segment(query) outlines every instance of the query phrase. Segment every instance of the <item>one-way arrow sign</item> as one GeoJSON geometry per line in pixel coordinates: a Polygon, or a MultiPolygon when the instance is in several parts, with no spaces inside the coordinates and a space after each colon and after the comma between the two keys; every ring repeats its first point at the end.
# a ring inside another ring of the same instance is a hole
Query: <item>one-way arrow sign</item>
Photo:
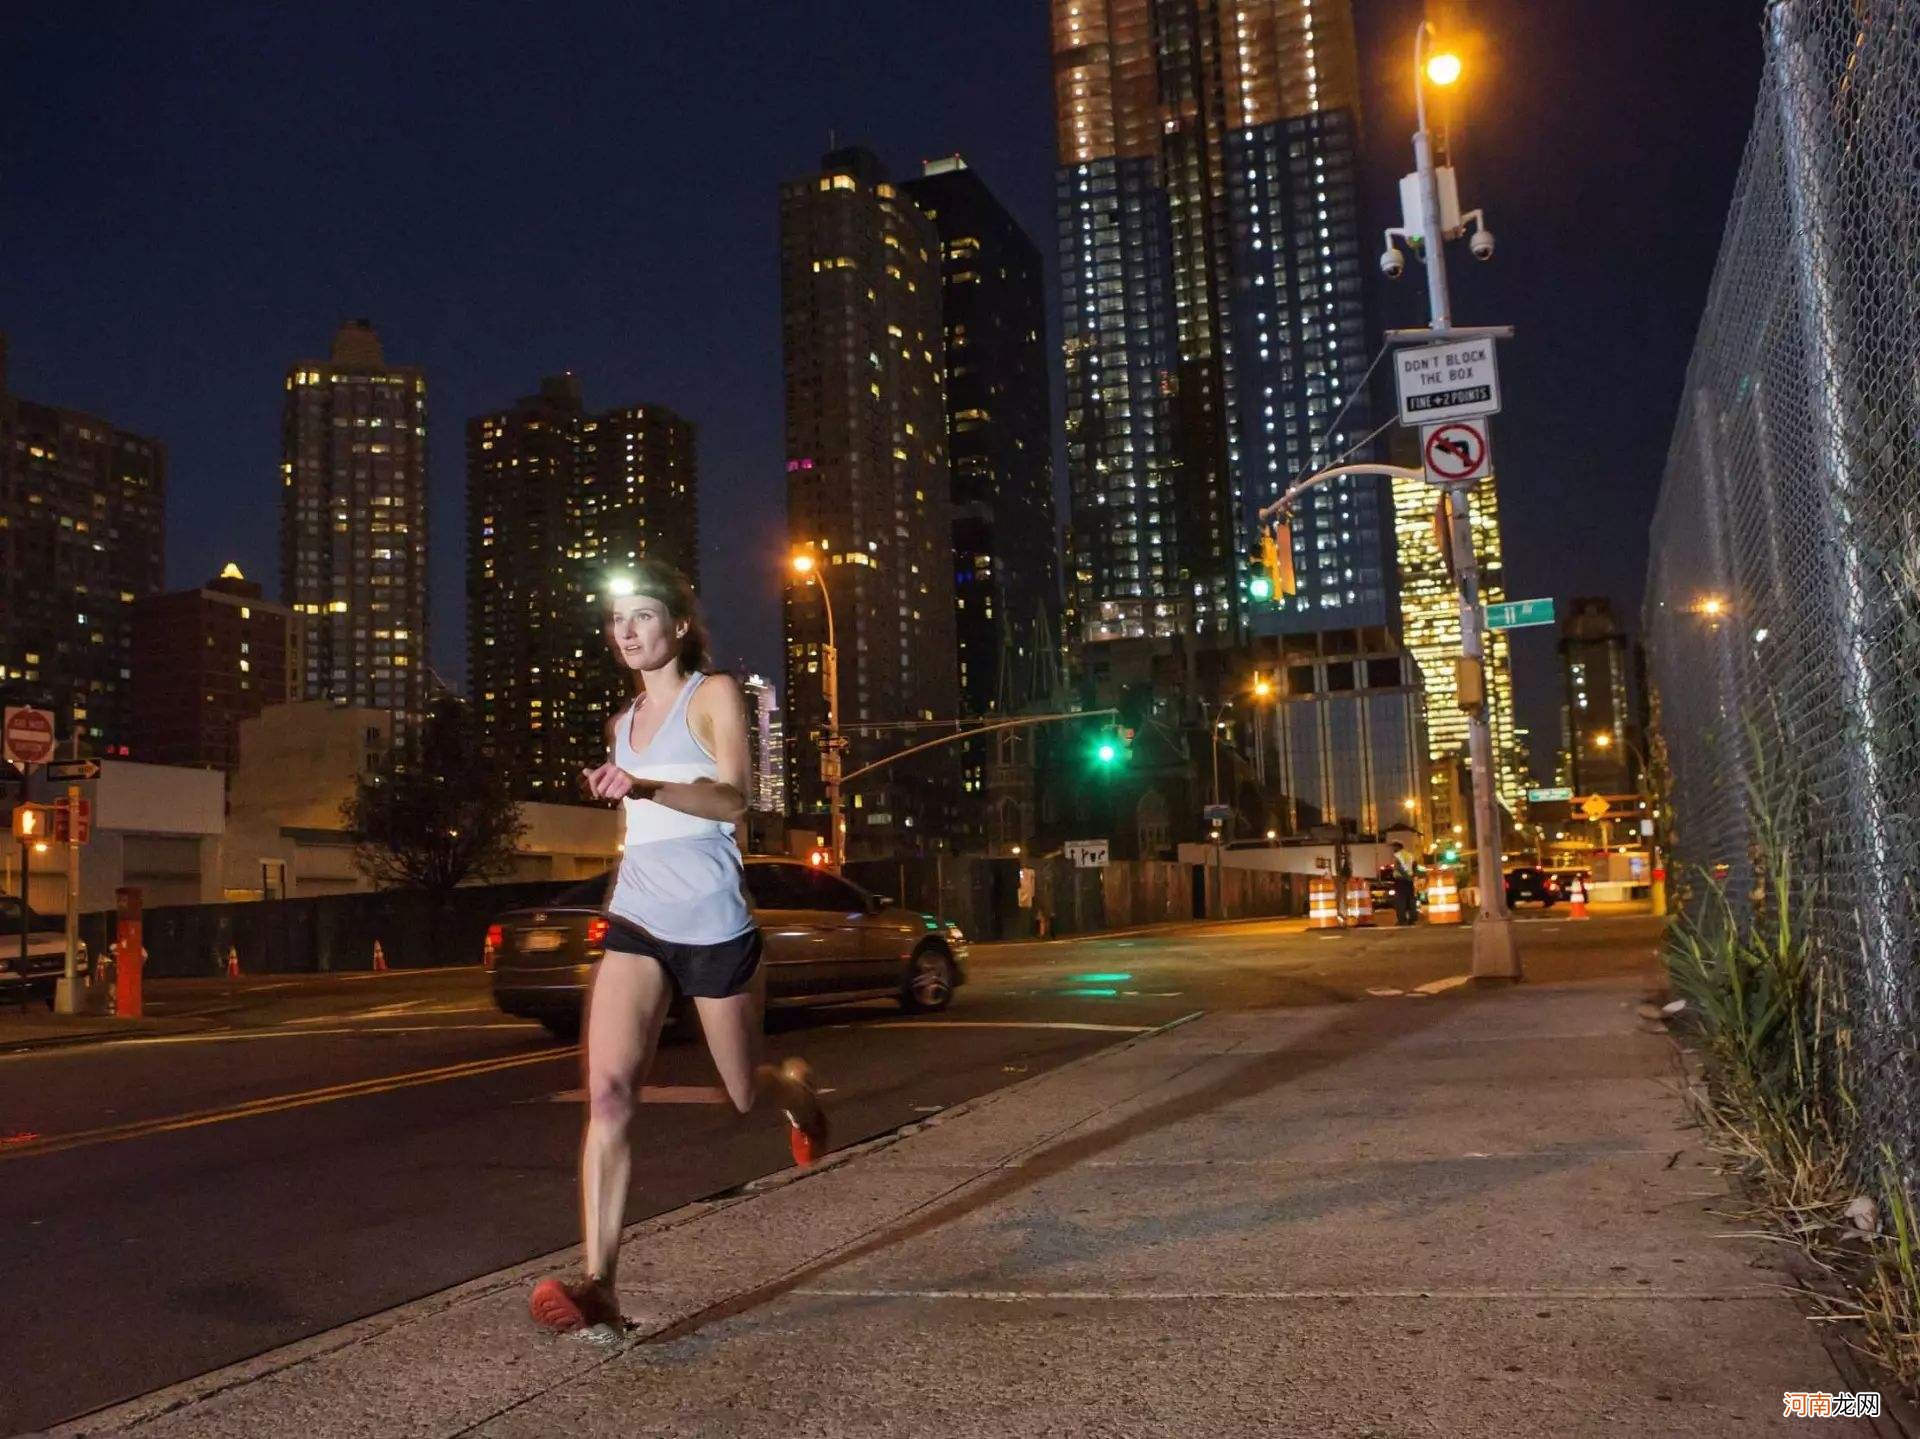
{"type": "Polygon", "coordinates": [[[57,783],[96,779],[102,771],[99,762],[91,759],[50,760],[43,766],[48,782],[57,783]]]}

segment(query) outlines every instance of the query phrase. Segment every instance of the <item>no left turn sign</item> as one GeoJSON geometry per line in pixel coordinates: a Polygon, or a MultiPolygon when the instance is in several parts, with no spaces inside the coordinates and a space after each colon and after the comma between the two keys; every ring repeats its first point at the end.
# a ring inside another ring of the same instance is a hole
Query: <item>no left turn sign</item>
{"type": "Polygon", "coordinates": [[[1448,484],[1476,481],[1491,473],[1491,454],[1487,428],[1483,420],[1455,421],[1423,427],[1423,460],[1429,481],[1448,484]]]}

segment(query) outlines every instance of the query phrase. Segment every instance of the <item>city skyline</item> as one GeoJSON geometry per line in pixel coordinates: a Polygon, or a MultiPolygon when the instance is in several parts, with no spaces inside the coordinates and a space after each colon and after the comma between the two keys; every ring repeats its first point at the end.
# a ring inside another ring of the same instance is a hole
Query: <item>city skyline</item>
{"type": "MultiPolygon", "coordinates": [[[[12,332],[15,389],[162,439],[174,456],[167,586],[191,585],[236,556],[249,574],[275,571],[277,417],[257,403],[284,361],[349,314],[372,314],[393,347],[433,375],[435,411],[458,419],[545,373],[575,367],[617,393],[657,396],[713,435],[707,559],[749,552],[737,582],[706,598],[722,650],[765,670],[778,659],[780,442],[774,248],[763,198],[771,182],[804,168],[834,126],[879,145],[900,174],[917,158],[962,150],[1028,230],[1046,234],[1052,215],[1051,97],[1045,7],[963,17],[916,11],[888,17],[889,63],[875,65],[848,17],[776,18],[744,40],[717,15],[668,16],[669,47],[650,22],[611,13],[566,18],[559,29],[610,62],[568,72],[578,146],[558,154],[521,121],[519,92],[475,97],[449,79],[402,88],[372,57],[411,42],[412,24],[369,7],[350,25],[288,12],[229,27],[216,5],[187,20],[130,17],[61,71],[15,70],[0,107],[22,136],[12,181],[46,197],[44,206],[0,215],[0,240],[16,261],[0,279],[0,326],[12,332]],[[725,48],[749,74],[788,64],[795,54],[839,82],[805,94],[749,86],[724,104],[655,54],[725,48]],[[605,172],[636,114],[650,125],[659,193],[676,196],[667,227],[652,187],[629,198],[574,179],[605,172]],[[550,200],[481,226],[460,178],[483,166],[550,200]],[[150,144],[201,153],[199,200],[183,211],[141,158],[150,144]],[[122,244],[96,198],[109,191],[163,220],[138,249],[122,244]],[[322,127],[304,123],[320,84],[353,87],[369,104],[322,127]],[[442,135],[451,161],[415,184],[415,147],[390,141],[394,129],[442,135]],[[713,168],[709,146],[751,138],[752,164],[713,168]],[[84,90],[123,93],[127,104],[102,111],[71,103],[84,90]],[[36,117],[85,113],[58,136],[36,117]],[[204,72],[204,96],[185,109],[177,97],[204,72]],[[430,120],[464,106],[457,132],[430,120]]],[[[1515,376],[1498,428],[1512,593],[1606,593],[1629,616],[1638,603],[1641,537],[1745,119],[1682,80],[1702,52],[1744,76],[1758,69],[1751,7],[1717,0],[1668,18],[1664,44],[1648,46],[1642,28],[1488,0],[1469,11],[1482,51],[1458,102],[1457,153],[1502,237],[1500,262],[1455,275],[1463,313],[1515,321],[1533,373],[1515,376]],[[1638,245],[1575,249],[1569,218],[1593,213],[1595,175],[1619,175],[1635,144],[1611,119],[1623,107],[1689,135],[1685,151],[1634,160],[1637,186],[1660,201],[1641,215],[1638,245]],[[1599,466],[1563,463],[1595,428],[1561,406],[1575,352],[1584,371],[1616,372],[1598,426],[1615,439],[1599,466]],[[1652,298],[1621,313],[1606,300],[1647,248],[1663,256],[1652,298]],[[1574,174],[1530,137],[1556,132],[1594,161],[1574,174]],[[1575,553],[1557,537],[1572,516],[1604,539],[1575,553]]],[[[1356,7],[1364,124],[1363,199],[1381,210],[1406,162],[1410,110],[1401,61],[1413,10],[1361,0],[1356,7]]],[[[450,681],[463,671],[463,559],[453,519],[439,524],[432,566],[432,659],[450,681]]],[[[1518,636],[1523,724],[1550,735],[1560,706],[1551,641],[1518,636]]],[[[480,18],[453,42],[467,66],[504,65],[520,44],[512,26],[480,18]]],[[[434,512],[457,517],[464,478],[458,444],[439,443],[431,456],[434,512]]],[[[70,21],[46,11],[22,22],[23,49],[61,47],[70,21]]],[[[1417,319],[1417,283],[1389,292],[1385,322],[1417,319]]]]}

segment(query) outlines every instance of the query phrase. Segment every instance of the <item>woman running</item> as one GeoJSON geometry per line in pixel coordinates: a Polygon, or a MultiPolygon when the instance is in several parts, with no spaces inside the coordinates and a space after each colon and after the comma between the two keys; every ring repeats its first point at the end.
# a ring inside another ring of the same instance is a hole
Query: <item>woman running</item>
{"type": "Polygon", "coordinates": [[[628,1196],[637,1091],[649,1072],[662,1025],[677,994],[692,997],[724,1090],[711,1095],[744,1114],[766,1097],[787,1113],[795,1161],[810,1164],[826,1147],[826,1125],[811,1070],[797,1058],[776,1067],[762,1062],[764,988],[760,937],[743,894],[743,864],[732,831],[747,809],[750,764],[743,694],[730,676],[702,672],[708,646],[688,581],[668,564],[644,559],[606,607],[606,633],[613,655],[633,676],[636,699],[608,721],[609,760],[582,775],[585,788],[595,798],[623,803],[626,843],[607,913],[609,929],[590,995],[585,1044],[588,1115],[582,1161],[585,1273],[580,1282],[542,1279],[529,1298],[537,1322],[562,1333],[597,1325],[622,1328],[616,1285],[618,1246],[628,1196]]]}

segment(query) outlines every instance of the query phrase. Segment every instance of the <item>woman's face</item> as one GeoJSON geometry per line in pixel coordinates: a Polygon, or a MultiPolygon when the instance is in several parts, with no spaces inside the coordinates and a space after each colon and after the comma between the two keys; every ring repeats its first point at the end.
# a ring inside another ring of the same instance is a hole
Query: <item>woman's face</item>
{"type": "Polygon", "coordinates": [[[652,596],[636,595],[615,598],[607,624],[607,636],[615,656],[624,667],[637,672],[662,668],[676,658],[686,626],[672,618],[665,602],[652,596]]]}

